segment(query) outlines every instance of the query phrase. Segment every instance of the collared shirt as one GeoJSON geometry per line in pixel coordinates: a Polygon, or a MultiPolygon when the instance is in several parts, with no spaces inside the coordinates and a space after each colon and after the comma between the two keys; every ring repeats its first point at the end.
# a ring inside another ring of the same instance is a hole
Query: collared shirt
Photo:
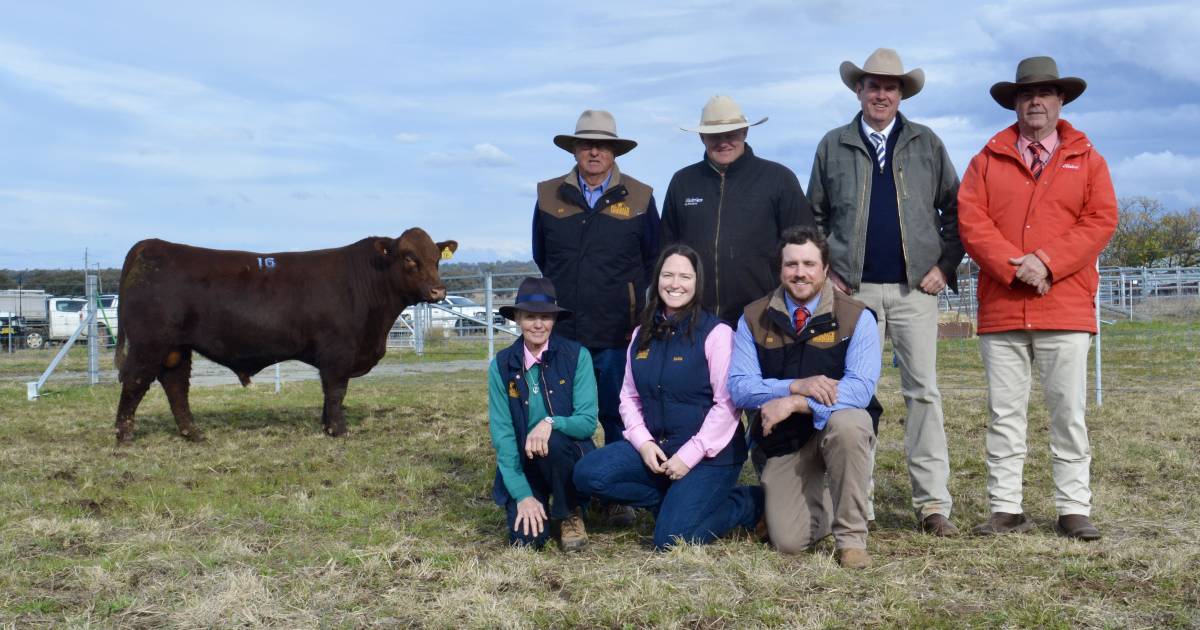
{"type": "Polygon", "coordinates": [[[879,131],[876,130],[867,123],[865,116],[860,121],[861,128],[864,135],[869,139],[870,139],[872,133],[878,133],[883,136],[885,144],[896,123],[897,117],[894,117],[883,130],[879,131]]]}
{"type": "MultiPolygon", "coordinates": [[[[826,406],[811,397],[806,398],[813,415],[813,426],[818,430],[823,429],[833,411],[852,408],[865,409],[873,397],[881,371],[882,359],[876,319],[869,309],[863,309],[847,349],[845,370],[842,379],[838,381],[837,398],[834,405],[826,406]]],[[[794,379],[763,378],[753,337],[743,315],[739,320],[734,340],[734,349],[729,378],[729,387],[734,403],[741,409],[758,409],[771,400],[791,395],[790,386],[794,379]]],[[[814,314],[820,301],[820,291],[806,305],[814,314]]],[[[787,296],[786,302],[792,319],[798,306],[787,296]]]]}
{"type": "MultiPolygon", "coordinates": [[[[1044,150],[1039,152],[1043,163],[1047,165],[1059,142],[1059,138],[1057,128],[1052,133],[1039,141],[1044,150]]],[[[1027,167],[1032,167],[1032,158],[1029,152],[1029,147],[1034,141],[1029,139],[1022,135],[1018,134],[1017,149],[1027,167]]]]}
{"type": "Polygon", "coordinates": [[[523,344],[522,345],[524,360],[524,366],[527,371],[540,361],[542,355],[549,346],[549,339],[546,343],[536,355],[532,353],[527,345],[523,344]]]}
{"type": "Polygon", "coordinates": [[[611,168],[603,182],[594,188],[589,187],[581,173],[578,176],[580,188],[585,200],[590,208],[594,208],[595,204],[608,188],[610,184],[612,176],[611,168]]]}

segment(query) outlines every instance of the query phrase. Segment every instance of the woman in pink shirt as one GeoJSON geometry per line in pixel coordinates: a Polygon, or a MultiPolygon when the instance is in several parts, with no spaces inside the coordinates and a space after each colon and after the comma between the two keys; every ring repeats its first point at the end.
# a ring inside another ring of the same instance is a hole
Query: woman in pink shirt
{"type": "Polygon", "coordinates": [[[703,309],[696,291],[703,286],[703,271],[697,252],[684,244],[667,247],[659,257],[647,305],[629,348],[620,402],[624,441],[613,443],[585,456],[576,466],[573,478],[579,491],[603,501],[649,509],[655,514],[654,546],[661,550],[679,541],[697,544],[708,543],[738,527],[753,529],[762,514],[763,496],[759,486],[736,486],[748,450],[726,383],[733,345],[731,328],[703,309]]]}

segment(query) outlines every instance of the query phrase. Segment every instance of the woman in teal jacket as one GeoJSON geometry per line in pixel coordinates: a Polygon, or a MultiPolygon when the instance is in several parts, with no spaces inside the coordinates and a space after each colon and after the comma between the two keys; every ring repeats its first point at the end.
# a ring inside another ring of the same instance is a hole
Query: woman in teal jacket
{"type": "Polygon", "coordinates": [[[557,305],[554,287],[547,278],[527,278],[522,281],[514,305],[499,309],[502,315],[515,321],[523,334],[510,347],[498,353],[489,369],[489,428],[497,459],[497,472],[493,487],[493,499],[506,509],[510,543],[541,548],[548,537],[548,520],[560,521],[560,544],[565,551],[581,550],[588,542],[581,509],[587,499],[577,493],[572,477],[576,461],[595,448],[591,439],[597,424],[596,384],[590,354],[577,343],[551,334],[556,319],[569,317],[571,312],[557,305]]]}

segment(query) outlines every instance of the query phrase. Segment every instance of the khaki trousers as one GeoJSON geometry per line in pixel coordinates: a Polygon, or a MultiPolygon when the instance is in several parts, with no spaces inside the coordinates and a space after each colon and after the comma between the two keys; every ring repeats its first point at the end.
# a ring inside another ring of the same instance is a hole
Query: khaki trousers
{"type": "Polygon", "coordinates": [[[837,549],[854,548],[865,549],[867,538],[866,495],[870,475],[871,453],[875,440],[870,415],[860,408],[834,411],[823,431],[816,432],[800,451],[767,459],[761,474],[761,484],[765,492],[766,520],[771,541],[781,553],[793,554],[805,551],[832,532],[837,549]]]}
{"type": "MultiPolygon", "coordinates": [[[[853,296],[874,311],[878,322],[881,349],[886,335],[890,335],[899,364],[902,392],[907,408],[904,445],[912,493],[912,505],[920,520],[936,512],[949,518],[953,506],[948,487],[949,459],[940,391],[937,386],[936,359],[938,327],[938,298],[903,284],[863,283],[853,296]]],[[[867,516],[874,521],[873,491],[874,486],[872,477],[867,516]]],[[[874,451],[872,457],[872,472],[874,465],[874,451]]]]}
{"type": "Polygon", "coordinates": [[[1036,364],[1043,384],[1045,402],[1050,418],[1050,449],[1056,508],[1059,515],[1089,515],[1091,507],[1090,474],[1091,455],[1085,420],[1087,359],[1091,336],[1088,332],[1042,331],[1020,330],[980,335],[980,347],[988,384],[989,423],[986,438],[988,473],[987,489],[992,512],[1022,513],[1022,489],[1023,467],[1027,451],[1027,412],[1032,380],[1031,364],[1036,364]]]}

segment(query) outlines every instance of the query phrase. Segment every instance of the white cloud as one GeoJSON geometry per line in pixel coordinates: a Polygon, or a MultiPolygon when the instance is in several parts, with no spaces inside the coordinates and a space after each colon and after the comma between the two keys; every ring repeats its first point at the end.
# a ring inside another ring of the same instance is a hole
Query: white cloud
{"type": "Polygon", "coordinates": [[[1189,190],[1200,177],[1200,157],[1177,154],[1170,151],[1152,153],[1142,153],[1120,160],[1111,170],[1118,196],[1147,196],[1157,198],[1169,208],[1178,209],[1197,206],[1200,202],[1194,191],[1189,190]]]}
{"type": "Polygon", "coordinates": [[[470,151],[437,152],[429,154],[426,159],[427,163],[434,166],[449,166],[468,165],[480,167],[504,167],[516,165],[515,159],[493,144],[487,143],[476,144],[470,151]]]}
{"type": "Polygon", "coordinates": [[[105,197],[77,193],[27,189],[0,189],[0,199],[7,199],[27,206],[48,207],[102,208],[118,206],[122,204],[117,200],[105,197]]]}
{"type": "Polygon", "coordinates": [[[144,171],[151,171],[201,180],[254,180],[266,178],[307,176],[317,174],[325,170],[324,165],[316,161],[293,157],[280,157],[232,152],[181,152],[169,150],[142,150],[99,156],[100,161],[144,171]]]}
{"type": "Polygon", "coordinates": [[[410,144],[418,142],[421,138],[418,134],[402,132],[393,135],[394,140],[402,144],[410,144]]]}

